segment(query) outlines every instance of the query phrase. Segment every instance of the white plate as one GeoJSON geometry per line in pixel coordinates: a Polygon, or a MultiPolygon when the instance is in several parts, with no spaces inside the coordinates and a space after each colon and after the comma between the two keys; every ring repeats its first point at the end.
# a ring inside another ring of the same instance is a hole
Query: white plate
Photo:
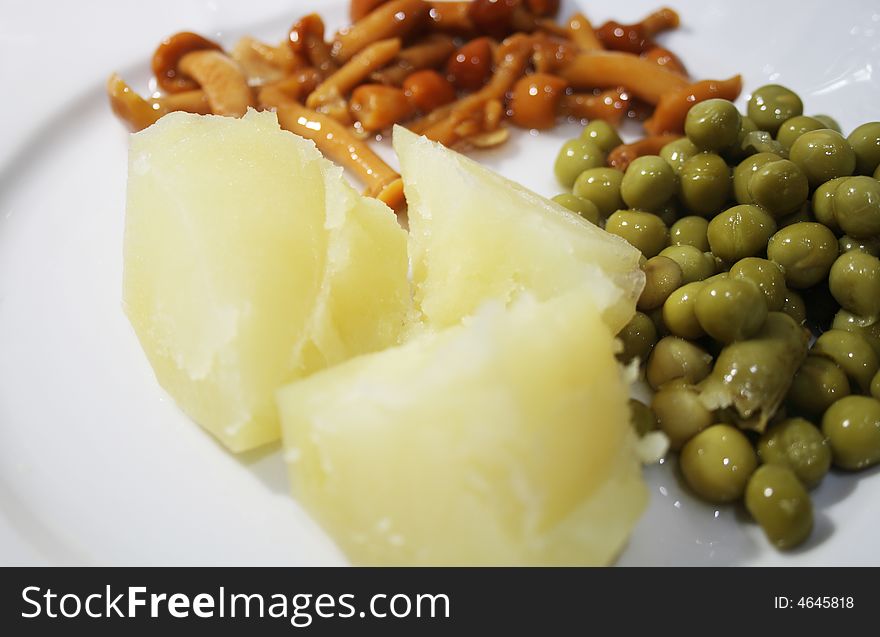
{"type": "MultiPolygon", "coordinates": [[[[120,307],[122,237],[127,137],[107,107],[102,81],[116,69],[141,90],[146,86],[148,57],[161,38],[178,30],[191,29],[229,44],[245,33],[279,41],[296,16],[319,9],[332,29],[345,21],[347,2],[192,0],[186,1],[55,3],[48,12],[43,4],[5,1],[0,6],[0,78],[5,89],[0,150],[0,564],[342,564],[340,552],[288,496],[278,449],[233,458],[184,417],[159,388],[120,307]]],[[[749,89],[771,80],[790,85],[805,98],[808,113],[833,113],[846,129],[879,116],[877,64],[880,59],[880,8],[871,2],[850,0],[830,9],[821,0],[777,2],[671,1],[683,16],[684,28],[664,39],[697,77],[726,77],[741,71],[749,89]]],[[[876,533],[880,520],[880,480],[876,471],[862,476],[832,476],[816,491],[817,530],[808,547],[784,556],[768,548],[758,529],[727,508],[717,512],[682,493],[667,467],[651,469],[652,503],[620,562],[626,564],[880,564],[876,533]]],[[[556,193],[550,165],[560,142],[576,132],[572,125],[537,137],[519,133],[502,151],[482,154],[482,161],[547,196],[556,193]]],[[[587,13],[598,23],[610,18],[631,21],[657,7],[658,0],[590,1],[587,13]]],[[[563,3],[566,16],[574,3],[563,3]]]]}

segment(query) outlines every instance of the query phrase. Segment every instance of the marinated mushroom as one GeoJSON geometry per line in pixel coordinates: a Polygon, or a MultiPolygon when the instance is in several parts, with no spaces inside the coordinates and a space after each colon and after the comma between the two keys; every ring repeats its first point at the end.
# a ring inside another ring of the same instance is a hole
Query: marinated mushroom
{"type": "Polygon", "coordinates": [[[565,81],[553,75],[542,73],[535,73],[520,78],[514,85],[510,102],[511,120],[514,124],[523,128],[540,129],[548,129],[554,126],[559,110],[559,106],[567,86],[565,81]]]}
{"type": "Polygon", "coordinates": [[[202,87],[213,114],[239,117],[245,114],[248,108],[256,105],[252,91],[240,66],[231,58],[222,52],[214,50],[200,50],[185,54],[180,60],[178,65],[181,72],[194,79],[202,87]]]}
{"type": "Polygon", "coordinates": [[[562,67],[559,73],[561,77],[567,80],[574,89],[593,88],[607,88],[623,86],[633,95],[655,106],[664,95],[681,89],[688,85],[688,81],[679,74],[666,69],[648,60],[632,54],[610,51],[594,51],[579,54],[573,58],[571,62],[562,67]]]}
{"type": "Polygon", "coordinates": [[[205,50],[216,51],[223,50],[220,45],[197,34],[190,32],[179,32],[162,41],[154,52],[151,63],[152,72],[160,89],[168,93],[174,93],[199,89],[199,83],[194,79],[181,72],[179,68],[180,60],[188,53],[205,50]]]}
{"type": "Polygon", "coordinates": [[[324,41],[325,28],[322,18],[316,14],[308,14],[293,24],[288,34],[288,44],[295,54],[299,55],[308,60],[309,64],[317,69],[324,75],[332,73],[338,66],[332,57],[330,46],[324,41]]]}
{"type": "Polygon", "coordinates": [[[337,63],[344,64],[356,54],[375,42],[392,38],[404,39],[418,29],[425,25],[430,9],[429,5],[421,0],[393,0],[379,6],[349,27],[342,29],[335,35],[331,49],[331,55],[337,63]]]}
{"type": "Polygon", "coordinates": [[[327,116],[312,110],[292,99],[277,88],[266,88],[261,91],[259,96],[261,104],[276,111],[280,125],[288,130],[308,139],[312,139],[327,157],[352,171],[367,187],[367,193],[383,201],[395,210],[400,210],[403,205],[402,183],[398,174],[379,157],[366,143],[352,135],[349,128],[327,116]]]}
{"type": "Polygon", "coordinates": [[[345,64],[330,75],[311,92],[306,101],[306,106],[314,110],[320,110],[323,106],[342,100],[360,84],[364,82],[374,71],[386,65],[396,57],[401,48],[401,42],[397,37],[373,43],[354,56],[345,64]]]}

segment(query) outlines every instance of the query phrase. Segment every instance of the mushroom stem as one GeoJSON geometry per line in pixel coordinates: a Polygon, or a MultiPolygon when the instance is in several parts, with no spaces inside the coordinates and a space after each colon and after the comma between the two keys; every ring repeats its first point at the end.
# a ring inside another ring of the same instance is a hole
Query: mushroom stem
{"type": "Polygon", "coordinates": [[[571,40],[583,51],[588,51],[603,50],[604,47],[596,35],[592,25],[588,18],[582,13],[576,13],[569,18],[568,26],[568,30],[571,40]]]}
{"type": "Polygon", "coordinates": [[[118,74],[114,73],[108,78],[106,88],[112,110],[119,118],[125,122],[132,131],[139,131],[155,122],[164,113],[158,105],[151,104],[140,96],[125,83],[118,74]]]}
{"type": "Polygon", "coordinates": [[[470,36],[476,32],[476,28],[470,16],[471,2],[451,2],[443,1],[441,2],[429,2],[430,9],[429,14],[431,29],[435,31],[465,36],[470,36]]]}
{"type": "Polygon", "coordinates": [[[152,104],[158,104],[165,112],[182,111],[199,114],[208,114],[212,112],[208,98],[204,91],[197,89],[195,90],[166,95],[155,99],[147,100],[152,104]]]}
{"type": "Polygon", "coordinates": [[[400,51],[394,64],[384,69],[376,71],[371,75],[374,81],[384,84],[400,86],[409,74],[420,70],[438,67],[447,61],[456,48],[452,37],[440,34],[434,34],[428,36],[420,43],[404,49],[400,51]]]}
{"type": "Polygon", "coordinates": [[[403,204],[402,189],[394,183],[400,179],[399,175],[362,141],[356,138],[348,127],[327,116],[312,110],[297,102],[275,87],[268,87],[260,90],[259,99],[263,107],[275,109],[280,124],[283,128],[313,141],[326,157],[354,173],[367,187],[367,194],[380,199],[394,209],[400,209],[403,204]]]}
{"type": "Polygon", "coordinates": [[[241,37],[230,52],[230,56],[241,66],[251,85],[261,85],[282,79],[296,71],[300,67],[305,65],[305,61],[293,52],[292,48],[285,43],[278,46],[270,45],[248,36],[241,37]]]}
{"type": "Polygon", "coordinates": [[[401,42],[397,37],[373,43],[357,54],[348,62],[318,85],[308,97],[306,103],[309,108],[315,110],[326,104],[335,102],[347,95],[356,87],[369,77],[371,73],[387,65],[401,51],[401,42]]]}
{"type": "Polygon", "coordinates": [[[629,108],[630,100],[625,90],[620,88],[606,90],[596,95],[592,93],[582,94],[576,93],[563,97],[561,107],[563,113],[576,118],[589,120],[601,119],[612,124],[618,124],[629,108]]]}
{"type": "Polygon", "coordinates": [[[645,17],[640,23],[645,32],[648,37],[652,37],[664,31],[677,28],[680,23],[680,18],[676,11],[670,8],[664,7],[645,17]]]}
{"type": "Polygon", "coordinates": [[[616,147],[609,152],[607,158],[607,162],[609,166],[625,171],[631,162],[636,158],[647,155],[657,155],[666,144],[681,138],[681,135],[673,134],[665,134],[661,135],[653,135],[629,144],[622,144],[616,147]]]}
{"type": "Polygon", "coordinates": [[[430,10],[429,5],[421,0],[394,0],[380,6],[351,26],[338,32],[334,40],[331,51],[335,60],[340,63],[344,63],[371,44],[380,40],[397,37],[402,39],[426,22],[430,10]]]}
{"type": "Polygon", "coordinates": [[[175,93],[197,89],[198,85],[193,79],[180,72],[179,61],[187,54],[196,51],[205,50],[222,51],[220,45],[197,34],[190,32],[179,32],[162,41],[153,54],[151,66],[159,88],[166,93],[175,93]]]}
{"type": "Polygon", "coordinates": [[[612,88],[619,86],[625,87],[629,93],[651,104],[657,104],[663,95],[680,89],[688,85],[688,80],[679,74],[667,70],[651,61],[629,53],[606,51],[593,51],[579,54],[559,70],[558,74],[569,82],[574,89],[612,88]]]}
{"type": "Polygon", "coordinates": [[[320,70],[325,76],[336,70],[337,66],[331,55],[330,47],[324,40],[325,27],[322,18],[317,14],[313,13],[305,16],[293,25],[288,34],[288,43],[294,53],[307,59],[312,66],[320,70]]]}
{"type": "Polygon", "coordinates": [[[197,82],[205,93],[214,114],[240,117],[244,115],[248,107],[255,105],[252,93],[246,78],[239,65],[223,52],[210,50],[202,50],[186,54],[180,60],[179,69],[197,82]]]}
{"type": "Polygon", "coordinates": [[[381,5],[387,2],[389,0],[350,0],[350,18],[352,22],[356,22],[364,17],[381,5]]]}

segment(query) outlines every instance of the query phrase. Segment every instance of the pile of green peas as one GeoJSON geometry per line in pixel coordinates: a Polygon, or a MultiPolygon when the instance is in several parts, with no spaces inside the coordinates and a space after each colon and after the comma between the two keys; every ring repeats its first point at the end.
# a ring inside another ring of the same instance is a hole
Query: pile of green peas
{"type": "Polygon", "coordinates": [[[852,472],[880,463],[880,180],[880,122],[863,123],[844,138],[838,124],[829,116],[804,116],[800,97],[782,85],[766,85],[753,92],[745,116],[728,100],[712,99],[695,104],[685,118],[685,136],[664,146],[659,155],[638,157],[623,171],[605,165],[605,155],[622,141],[612,126],[599,120],[587,124],[580,137],[566,142],[554,163],[557,179],[569,190],[553,200],[641,250],[646,283],[633,318],[619,333],[622,363],[638,360],[654,395],[650,406],[631,400],[632,422],[640,435],[660,428],[678,453],[682,479],[696,495],[712,503],[742,502],[772,543],[781,550],[797,546],[809,536],[814,522],[810,492],[833,467],[852,472]]]}

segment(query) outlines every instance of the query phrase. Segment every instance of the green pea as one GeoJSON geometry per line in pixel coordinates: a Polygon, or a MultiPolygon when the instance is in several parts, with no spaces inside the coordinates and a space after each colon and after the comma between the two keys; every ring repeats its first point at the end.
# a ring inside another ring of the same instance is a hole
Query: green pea
{"type": "Polygon", "coordinates": [[[670,242],[672,246],[679,246],[684,245],[696,247],[702,252],[706,252],[710,249],[707,236],[708,220],[703,217],[691,215],[683,217],[677,220],[670,228],[670,242]]]}
{"type": "Polygon", "coordinates": [[[865,319],[854,314],[844,309],[840,309],[836,314],[832,323],[832,328],[854,333],[860,335],[871,347],[880,360],[880,322],[874,322],[869,319],[865,319]]]}
{"type": "Polygon", "coordinates": [[[731,187],[731,181],[730,170],[726,163],[719,155],[711,153],[701,153],[685,161],[680,172],[679,197],[685,208],[693,212],[707,216],[720,210],[730,197],[731,187]]]}
{"type": "Polygon", "coordinates": [[[751,133],[758,131],[756,124],[749,118],[741,114],[740,117],[740,127],[736,141],[732,147],[724,151],[725,156],[732,162],[738,162],[754,152],[754,151],[746,148],[745,144],[747,136],[751,133]]]}
{"type": "Polygon", "coordinates": [[[803,113],[803,104],[799,96],[792,91],[779,85],[772,84],[760,87],[752,94],[748,102],[747,114],[760,129],[774,135],[784,122],[803,113]]]}
{"type": "Polygon", "coordinates": [[[836,402],[826,411],[822,421],[822,429],[830,445],[835,466],[848,470],[859,470],[867,468],[880,462],[880,402],[875,398],[864,396],[847,396],[836,402]]]}
{"type": "Polygon", "coordinates": [[[859,388],[864,394],[869,392],[872,379],[880,367],[880,362],[872,347],[860,334],[837,329],[831,329],[823,333],[818,337],[811,350],[812,354],[824,357],[836,363],[859,388]]]}
{"type": "Polygon", "coordinates": [[[668,243],[668,230],[659,217],[650,213],[630,210],[619,210],[610,216],[606,222],[606,231],[626,239],[632,245],[641,251],[647,259],[657,255],[668,243]]]}
{"type": "Polygon", "coordinates": [[[645,286],[638,300],[637,306],[640,311],[648,311],[662,306],[670,294],[682,285],[682,270],[676,261],[662,255],[658,255],[647,260],[642,269],[646,277],[645,286]]]}
{"type": "Polygon", "coordinates": [[[790,150],[791,147],[795,140],[803,134],[810,131],[827,128],[825,124],[813,117],[800,115],[791,118],[785,121],[777,131],[776,138],[783,147],[790,150]]]}
{"type": "Polygon", "coordinates": [[[830,129],[841,134],[842,130],[838,122],[832,117],[828,115],[822,114],[812,116],[812,117],[822,123],[824,128],[830,129]]]}
{"type": "Polygon", "coordinates": [[[872,381],[870,389],[871,396],[876,399],[880,400],[880,371],[875,375],[872,381]]]}
{"type": "Polygon", "coordinates": [[[599,225],[600,216],[598,208],[590,201],[569,193],[562,193],[553,197],[553,201],[561,205],[569,210],[578,214],[595,225],[599,225]]]}
{"type": "Polygon", "coordinates": [[[585,126],[580,136],[582,140],[593,142],[597,146],[605,153],[609,152],[614,148],[622,144],[622,140],[614,127],[603,120],[593,120],[585,126]]]}
{"type": "Polygon", "coordinates": [[[741,115],[731,101],[720,99],[710,99],[698,103],[691,107],[687,114],[685,121],[685,133],[697,148],[706,151],[720,151],[729,148],[737,141],[741,126],[741,115]]]}
{"type": "Polygon", "coordinates": [[[808,488],[816,487],[828,472],[831,464],[831,451],[824,436],[815,425],[802,418],[789,418],[770,427],[760,438],[757,447],[759,457],[763,463],[783,466],[793,471],[802,484],[808,488]]]}
{"type": "Polygon", "coordinates": [[[863,317],[873,319],[880,317],[880,259],[860,250],[851,250],[840,255],[832,266],[829,275],[829,289],[836,300],[843,308],[863,317]]]}
{"type": "Polygon", "coordinates": [[[585,170],[576,179],[573,186],[573,194],[590,201],[598,208],[600,215],[604,218],[624,207],[623,199],[620,194],[620,188],[624,173],[616,169],[602,166],[585,170]]]}
{"type": "Polygon", "coordinates": [[[740,427],[763,431],[766,424],[776,413],[785,398],[792,378],[807,354],[808,332],[787,315],[779,312],[770,312],[760,332],[750,339],[734,342],[724,347],[718,355],[711,374],[701,383],[702,399],[708,408],[732,407],[736,409],[737,423],[740,427]]]}
{"type": "Polygon", "coordinates": [[[684,444],[694,436],[711,425],[713,421],[713,415],[702,403],[697,388],[683,381],[672,381],[659,388],[652,398],[651,408],[657,419],[658,428],[666,434],[669,440],[671,449],[676,450],[681,449],[684,444]]]}
{"type": "Polygon", "coordinates": [[[578,176],[585,170],[602,166],[606,163],[604,154],[595,143],[581,139],[571,139],[564,143],[557,156],[554,166],[555,175],[560,184],[566,188],[571,188],[578,176]]]}
{"type": "Polygon", "coordinates": [[[812,198],[812,209],[816,220],[835,232],[839,232],[839,226],[834,214],[833,201],[835,192],[837,188],[848,177],[840,177],[828,181],[819,186],[815,191],[812,198]]]}
{"type": "Polygon", "coordinates": [[[720,274],[728,272],[730,267],[730,263],[713,254],[711,251],[706,253],[706,254],[711,256],[714,263],[715,267],[716,276],[720,276],[720,274]]]}
{"type": "Polygon", "coordinates": [[[855,239],[847,235],[842,235],[838,241],[840,254],[853,250],[857,250],[863,252],[872,256],[880,258],[880,236],[864,239],[855,239]]]}
{"type": "Polygon", "coordinates": [[[673,197],[657,209],[650,211],[660,217],[666,227],[670,227],[679,219],[680,213],[675,198],[673,197]]]}
{"type": "Polygon", "coordinates": [[[672,197],[676,189],[676,176],[669,164],[659,156],[649,155],[636,158],[628,167],[621,183],[621,195],[626,205],[631,208],[648,211],[657,211],[672,197]]]}
{"type": "Polygon", "coordinates": [[[797,165],[788,160],[779,160],[767,163],[759,168],[752,176],[748,184],[749,194],[755,203],[777,218],[790,214],[798,210],[807,200],[809,193],[809,186],[806,177],[797,165]]]}
{"type": "Polygon", "coordinates": [[[767,306],[770,311],[781,311],[784,305],[786,291],[785,279],[781,267],[772,261],[755,257],[748,257],[738,261],[731,267],[730,274],[733,279],[748,281],[757,286],[765,298],[767,306]]]}
{"type": "Polygon", "coordinates": [[[837,257],[838,248],[836,236],[825,226],[814,222],[795,223],[778,231],[771,237],[767,246],[767,254],[769,259],[782,266],[788,287],[800,289],[811,287],[821,282],[827,277],[832,265],[837,257]]]}
{"type": "Polygon", "coordinates": [[[646,361],[657,340],[657,331],[653,321],[648,316],[641,312],[636,312],[631,320],[621,330],[617,335],[622,345],[622,349],[617,358],[626,364],[637,358],[641,361],[646,361]]]}
{"type": "Polygon", "coordinates": [[[699,292],[706,283],[700,281],[687,284],[670,294],[663,306],[662,315],[664,324],[671,333],[680,337],[693,340],[706,335],[696,316],[695,309],[696,299],[699,292]]]}
{"type": "Polygon", "coordinates": [[[778,549],[784,550],[793,548],[803,543],[809,536],[813,527],[813,507],[808,493],[791,469],[775,464],[768,464],[758,468],[751,477],[745,491],[745,505],[750,514],[761,527],[769,541],[778,549]]]}
{"type": "Polygon", "coordinates": [[[781,311],[791,317],[800,325],[806,321],[806,305],[802,297],[798,293],[786,288],[785,292],[783,304],[781,311]]]}
{"type": "Polygon", "coordinates": [[[756,205],[737,205],[715,216],[709,223],[707,234],[712,253],[725,261],[734,262],[744,258],[763,254],[767,246],[768,240],[777,228],[775,221],[766,211],[756,205]]]}
{"type": "Polygon", "coordinates": [[[703,252],[691,245],[679,245],[666,247],[659,256],[670,258],[677,263],[682,273],[681,285],[706,279],[716,273],[714,259],[711,254],[703,252]]]}
{"type": "Polygon", "coordinates": [[[685,137],[671,142],[662,147],[659,154],[670,166],[678,176],[685,161],[701,152],[690,140],[685,137]]]}
{"type": "Polygon", "coordinates": [[[750,204],[755,203],[751,195],[748,190],[748,186],[752,176],[763,166],[771,162],[781,160],[780,156],[773,153],[757,153],[746,158],[738,164],[733,173],[733,189],[734,197],[739,204],[750,204]]]}
{"type": "Polygon", "coordinates": [[[834,362],[823,357],[811,355],[804,360],[793,379],[787,395],[787,401],[798,411],[813,417],[821,417],[827,409],[832,404],[841,398],[850,394],[850,386],[845,372],[834,362]]]}
{"type": "Polygon", "coordinates": [[[871,122],[860,125],[846,138],[856,155],[856,174],[865,175],[872,175],[880,164],[880,122],[871,122]]]}
{"type": "Polygon", "coordinates": [[[826,181],[839,177],[851,175],[855,169],[856,159],[855,154],[847,141],[837,132],[827,129],[821,129],[805,133],[796,139],[790,150],[790,159],[799,166],[807,177],[811,188],[816,188],[826,181]]]}
{"type": "Polygon", "coordinates": [[[758,463],[756,453],[750,442],[741,431],[734,427],[724,424],[715,424],[698,433],[683,446],[679,459],[681,470],[686,482],[697,495],[710,502],[723,503],[735,501],[742,497],[751,474],[756,470],[758,463]]]}
{"type": "Polygon", "coordinates": [[[652,351],[646,366],[646,377],[649,384],[655,390],[670,381],[678,379],[682,379],[690,384],[700,383],[711,371],[712,357],[705,350],[686,340],[675,336],[668,336],[659,340],[652,351]]]}
{"type": "Polygon", "coordinates": [[[722,343],[729,343],[751,337],[759,331],[767,317],[768,310],[764,296],[757,286],[750,281],[728,278],[712,282],[707,282],[697,296],[694,309],[700,325],[709,336],[722,343]]]}
{"type": "Polygon", "coordinates": [[[729,271],[721,270],[715,274],[702,281],[702,282],[706,284],[713,283],[724,280],[728,280],[730,277],[729,271]]]}
{"type": "Polygon", "coordinates": [[[649,407],[640,401],[635,399],[629,399],[630,419],[632,425],[639,437],[657,429],[657,422],[653,413],[649,407]]]}
{"type": "Polygon", "coordinates": [[[670,333],[663,320],[662,315],[662,306],[661,308],[657,308],[646,313],[654,325],[658,337],[663,337],[669,335],[670,333]]]}
{"type": "Polygon", "coordinates": [[[737,158],[747,157],[747,156],[758,153],[770,153],[778,155],[782,158],[787,158],[789,153],[785,148],[766,131],[759,130],[746,133],[738,143],[739,147],[734,155],[737,158]]]}
{"type": "Polygon", "coordinates": [[[843,232],[856,239],[880,236],[880,182],[871,177],[858,176],[846,179],[840,183],[834,193],[833,204],[834,215],[837,222],[843,232]]]}
{"type": "Polygon", "coordinates": [[[740,113],[740,120],[741,124],[740,129],[741,134],[745,134],[749,132],[753,132],[759,130],[757,126],[753,120],[749,117],[740,113]]]}
{"type": "Polygon", "coordinates": [[[797,211],[778,218],[777,223],[779,229],[798,223],[805,222],[814,222],[815,220],[811,212],[811,206],[809,202],[805,202],[797,211]]]}

